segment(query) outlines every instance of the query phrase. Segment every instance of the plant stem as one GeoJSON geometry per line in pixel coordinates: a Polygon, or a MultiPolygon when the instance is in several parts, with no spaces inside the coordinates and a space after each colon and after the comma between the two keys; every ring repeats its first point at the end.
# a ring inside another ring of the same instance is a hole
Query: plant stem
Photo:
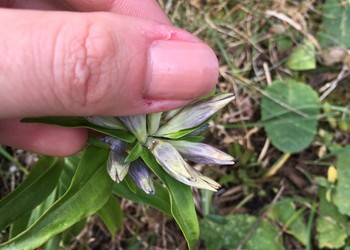
{"type": "Polygon", "coordinates": [[[284,153],[278,160],[270,169],[265,175],[265,177],[270,177],[276,174],[278,170],[282,168],[286,161],[290,158],[291,154],[292,153],[284,153]]]}
{"type": "Polygon", "coordinates": [[[0,154],[2,154],[6,159],[14,164],[26,175],[30,174],[29,173],[27,169],[22,165],[12,156],[1,146],[0,147],[0,154]]]}

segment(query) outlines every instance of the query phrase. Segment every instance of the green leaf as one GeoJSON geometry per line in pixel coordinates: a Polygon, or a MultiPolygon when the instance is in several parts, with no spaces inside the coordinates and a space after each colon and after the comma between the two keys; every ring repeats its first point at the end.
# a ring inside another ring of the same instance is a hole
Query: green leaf
{"type": "Polygon", "coordinates": [[[56,187],[53,191],[41,204],[37,206],[34,210],[30,211],[23,216],[22,216],[15,222],[11,225],[10,235],[10,239],[14,238],[16,236],[24,231],[32,225],[48,208],[52,206],[55,201],[56,201],[58,192],[56,187]]]}
{"type": "Polygon", "coordinates": [[[130,163],[134,161],[140,157],[142,153],[143,148],[141,144],[138,141],[133,148],[131,150],[129,154],[125,160],[124,162],[126,163],[130,163]]]}
{"type": "Polygon", "coordinates": [[[151,153],[147,150],[143,150],[142,157],[144,161],[152,170],[163,182],[166,186],[169,192],[170,196],[171,212],[175,220],[179,226],[183,233],[186,239],[189,249],[194,249],[195,244],[199,237],[199,226],[197,216],[195,210],[192,192],[190,187],[176,180],[166,173],[157,162],[151,153]]]}
{"type": "Polygon", "coordinates": [[[323,6],[322,23],[321,27],[317,35],[319,41],[322,48],[337,47],[344,47],[350,49],[350,4],[342,0],[326,0],[323,6]]]}
{"type": "Polygon", "coordinates": [[[291,153],[298,152],[309,146],[317,132],[317,121],[320,110],[320,104],[316,92],[309,86],[300,82],[295,81],[291,79],[283,81],[278,80],[274,81],[273,85],[267,88],[265,95],[262,99],[261,108],[262,122],[264,123],[267,134],[274,146],[285,153],[291,153]]]}
{"type": "Polygon", "coordinates": [[[58,196],[60,197],[64,195],[64,194],[68,189],[71,183],[80,161],[80,157],[76,156],[71,156],[73,157],[66,157],[64,158],[65,166],[63,169],[59,178],[58,192],[58,196]]]}
{"type": "Polygon", "coordinates": [[[27,212],[33,209],[43,201],[53,190],[56,187],[62,167],[61,161],[57,158],[43,157],[38,160],[32,168],[29,174],[20,186],[0,201],[0,230],[1,230],[16,220],[27,212]]]}
{"type": "Polygon", "coordinates": [[[277,230],[266,220],[262,220],[252,234],[248,239],[245,244],[241,245],[243,241],[257,221],[256,217],[244,214],[237,215],[233,215],[225,217],[211,219],[209,216],[200,221],[201,237],[205,242],[207,250],[214,250],[223,248],[228,249],[237,249],[240,244],[242,249],[247,250],[276,250],[283,249],[282,238],[277,230]]]}
{"type": "Polygon", "coordinates": [[[331,248],[331,249],[344,247],[346,239],[348,235],[346,231],[348,226],[347,223],[348,218],[344,215],[340,214],[336,206],[332,203],[327,201],[326,196],[326,189],[322,187],[319,191],[319,197],[320,201],[318,213],[318,216],[316,220],[316,225],[318,244],[319,248],[331,248]]]}
{"type": "Polygon", "coordinates": [[[63,231],[84,218],[94,213],[106,203],[110,195],[112,182],[107,173],[104,165],[108,156],[108,150],[96,148],[91,146],[86,149],[73,180],[71,185],[66,193],[57,201],[29,228],[21,234],[7,242],[0,245],[0,250],[4,249],[9,250],[14,249],[33,249],[40,246],[55,235],[63,231]]]}
{"type": "Polygon", "coordinates": [[[83,230],[87,223],[87,219],[85,218],[83,218],[83,219],[63,231],[60,235],[56,235],[55,237],[60,236],[62,244],[67,246],[67,247],[63,249],[66,249],[70,247],[68,247],[70,244],[71,246],[72,242],[76,240],[76,238],[82,230],[83,230]]]}
{"type": "Polygon", "coordinates": [[[338,207],[340,213],[350,216],[350,201],[349,197],[350,191],[350,155],[350,146],[346,146],[337,156],[337,181],[336,188],[333,200],[335,205],[338,207]]]}
{"type": "Polygon", "coordinates": [[[305,42],[299,45],[295,48],[293,50],[287,62],[287,66],[292,70],[297,70],[295,71],[302,70],[308,70],[315,69],[316,67],[316,63],[315,48],[313,44],[309,41],[305,41],[305,42]]]}
{"type": "Polygon", "coordinates": [[[122,227],[123,218],[123,214],[119,202],[114,195],[111,195],[108,201],[107,202],[98,212],[99,217],[100,217],[108,229],[111,235],[111,236],[113,240],[118,229],[122,227]]]}
{"type": "Polygon", "coordinates": [[[303,220],[301,212],[305,209],[296,210],[295,204],[289,199],[284,199],[274,204],[269,208],[268,215],[270,218],[282,224],[284,229],[283,231],[294,236],[296,239],[304,245],[306,245],[307,239],[307,231],[305,223],[303,220]]]}
{"type": "Polygon", "coordinates": [[[40,117],[36,118],[25,118],[21,120],[22,122],[33,123],[39,123],[57,125],[65,127],[78,128],[86,128],[102,133],[106,135],[112,136],[129,143],[131,143],[135,141],[135,137],[129,132],[125,131],[121,131],[113,129],[109,129],[101,127],[94,125],[89,122],[83,117],[40,117]]]}
{"type": "Polygon", "coordinates": [[[138,188],[132,191],[125,180],[120,183],[115,183],[112,190],[114,194],[122,198],[134,201],[134,202],[143,204],[151,206],[168,215],[171,216],[170,200],[169,195],[167,189],[160,185],[158,182],[154,181],[154,185],[156,190],[156,193],[152,195],[146,194],[145,192],[138,188]]]}

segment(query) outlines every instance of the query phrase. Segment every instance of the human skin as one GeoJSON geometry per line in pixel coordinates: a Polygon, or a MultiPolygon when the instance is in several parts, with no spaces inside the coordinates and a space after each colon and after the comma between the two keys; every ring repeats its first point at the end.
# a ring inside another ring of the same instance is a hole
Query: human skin
{"type": "Polygon", "coordinates": [[[154,0],[131,1],[127,0],[69,0],[61,1],[45,0],[17,1],[0,1],[0,108],[0,144],[7,145],[46,155],[66,156],[76,153],[85,145],[88,135],[88,129],[72,129],[46,125],[20,123],[19,118],[46,116],[129,115],[149,113],[168,110],[182,106],[194,99],[211,91],[216,83],[218,75],[218,62],[212,50],[197,38],[184,30],[172,26],[166,15],[154,0]]]}

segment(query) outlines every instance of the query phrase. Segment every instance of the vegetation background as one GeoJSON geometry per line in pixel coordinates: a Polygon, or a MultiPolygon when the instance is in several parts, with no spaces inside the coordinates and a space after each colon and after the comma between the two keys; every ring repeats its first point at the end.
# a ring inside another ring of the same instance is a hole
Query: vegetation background
{"type": "MultiPolygon", "coordinates": [[[[206,142],[233,155],[238,162],[233,166],[225,167],[195,165],[194,167],[221,183],[223,187],[216,193],[194,190],[194,200],[200,220],[201,238],[196,249],[350,249],[350,198],[350,77],[350,0],[274,0],[270,1],[200,0],[158,0],[175,25],[183,28],[197,35],[214,49],[220,61],[220,76],[217,92],[235,92],[236,99],[211,122],[209,130],[205,134],[206,142]]],[[[69,234],[61,249],[186,249],[186,242],[175,222],[155,209],[126,200],[120,200],[123,216],[123,224],[112,238],[107,228],[97,216],[90,217],[85,225],[69,234]]],[[[0,152],[0,198],[12,191],[24,179],[26,171],[38,157],[22,150],[3,147],[0,152]]],[[[4,230],[1,235],[8,234],[4,230]]]]}

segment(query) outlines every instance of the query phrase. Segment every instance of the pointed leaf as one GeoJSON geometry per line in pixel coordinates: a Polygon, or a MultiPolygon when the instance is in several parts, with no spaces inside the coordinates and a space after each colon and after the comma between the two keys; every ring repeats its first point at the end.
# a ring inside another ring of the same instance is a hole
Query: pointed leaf
{"type": "Polygon", "coordinates": [[[121,209],[120,204],[116,197],[113,195],[111,195],[107,202],[98,212],[99,217],[100,217],[108,229],[111,235],[111,236],[113,240],[118,229],[122,228],[123,218],[123,213],[121,209]]]}
{"type": "Polygon", "coordinates": [[[94,213],[106,203],[110,195],[112,183],[104,167],[104,164],[108,156],[108,150],[100,149],[91,146],[86,149],[70,187],[66,193],[49,209],[28,229],[21,234],[11,240],[0,245],[0,249],[12,250],[23,249],[33,249],[39,247],[52,237],[57,234],[63,231],[84,218],[94,213]]]}
{"type": "Polygon", "coordinates": [[[139,189],[136,189],[135,192],[131,190],[125,180],[120,183],[115,183],[113,186],[113,193],[118,196],[125,199],[131,200],[137,203],[148,205],[155,208],[171,217],[170,200],[168,190],[161,185],[157,182],[154,182],[155,190],[156,190],[155,194],[151,195],[146,194],[146,193],[139,189]]]}
{"type": "Polygon", "coordinates": [[[168,190],[170,195],[171,209],[172,215],[182,231],[186,239],[189,250],[194,249],[195,244],[199,237],[199,227],[192,194],[190,187],[174,179],[163,170],[152,155],[148,150],[143,150],[142,158],[144,161],[152,170],[164,183],[168,190]]]}
{"type": "Polygon", "coordinates": [[[125,160],[125,163],[130,163],[134,161],[139,158],[141,154],[143,149],[142,145],[139,142],[135,144],[135,145],[131,150],[129,154],[125,160]]]}
{"type": "Polygon", "coordinates": [[[33,123],[39,123],[57,125],[65,127],[82,128],[86,128],[102,133],[106,135],[112,136],[129,143],[132,143],[135,139],[135,138],[130,132],[126,131],[120,131],[118,130],[105,128],[95,125],[92,124],[85,119],[85,117],[40,117],[36,118],[25,118],[21,120],[22,122],[33,123]]]}
{"type": "Polygon", "coordinates": [[[35,164],[27,177],[21,185],[0,201],[0,230],[7,226],[29,211],[33,209],[43,201],[53,191],[57,184],[59,176],[63,166],[58,158],[46,157],[42,157],[35,164]]]}

